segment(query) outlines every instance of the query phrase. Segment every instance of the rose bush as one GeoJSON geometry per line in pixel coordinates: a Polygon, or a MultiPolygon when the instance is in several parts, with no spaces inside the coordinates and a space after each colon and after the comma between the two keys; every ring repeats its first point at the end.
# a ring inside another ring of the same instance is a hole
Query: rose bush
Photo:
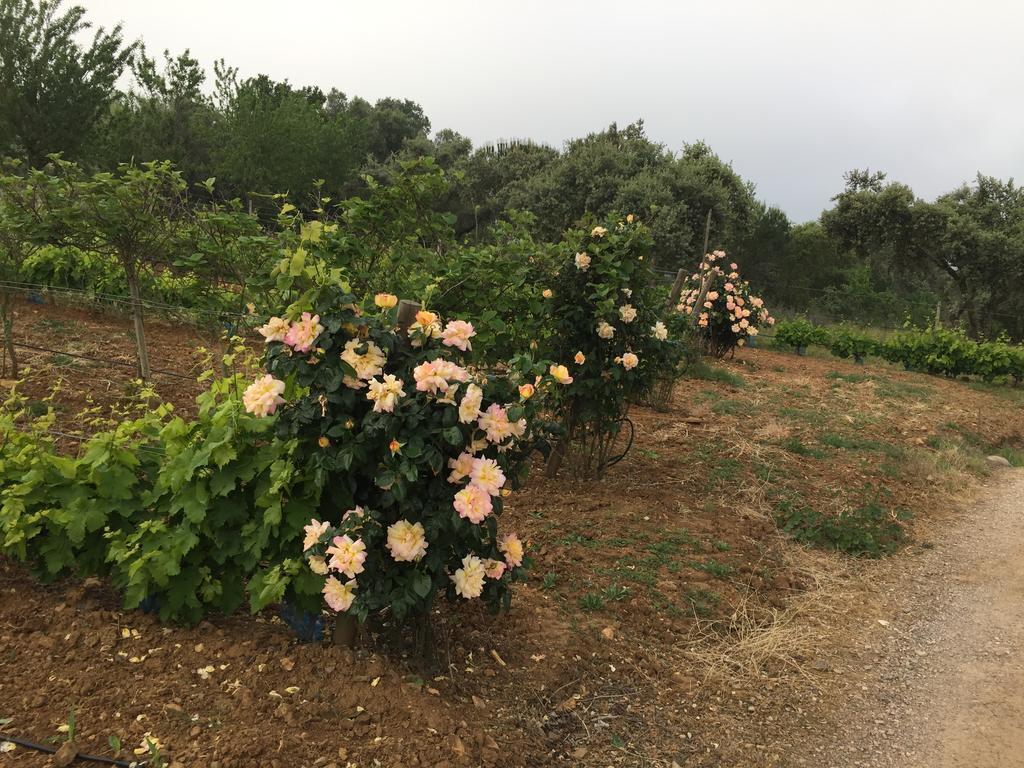
{"type": "MultiPolygon", "coordinates": [[[[624,219],[610,218],[604,224],[566,233],[564,256],[551,285],[545,288],[551,334],[540,342],[549,357],[571,362],[565,374],[574,383],[559,403],[558,415],[567,434],[563,446],[575,463],[574,470],[581,477],[600,476],[607,465],[631,403],[645,398],[660,377],[672,374],[685,354],[680,338],[674,338],[658,313],[662,304],[652,286],[653,276],[650,268],[651,236],[646,227],[631,214],[624,219]]],[[[557,460],[550,468],[557,471],[557,460]]]]}
{"type": "Polygon", "coordinates": [[[315,310],[293,307],[287,318],[271,318],[260,330],[266,340],[266,373],[251,384],[244,397],[248,412],[276,419],[276,439],[297,444],[295,460],[323,490],[318,509],[305,526],[305,539],[292,556],[261,575],[261,600],[276,600],[298,573],[315,573],[318,590],[329,608],[360,618],[386,610],[399,620],[426,613],[438,594],[454,599],[480,599],[494,609],[509,605],[511,583],[523,578],[528,561],[515,533],[499,534],[498,523],[506,496],[524,481],[531,452],[547,450],[550,430],[541,415],[544,408],[554,408],[572,379],[562,368],[521,354],[487,370],[469,364],[476,332],[472,324],[421,309],[407,328],[397,326],[396,299],[384,294],[363,306],[343,288],[320,291],[315,310]]]}
{"type": "Polygon", "coordinates": [[[722,251],[714,251],[704,257],[697,272],[692,275],[683,290],[677,310],[686,315],[697,317],[698,337],[708,354],[720,358],[731,353],[759,333],[762,327],[773,325],[775,321],[761,299],[752,292],[749,283],[741,278],[736,263],[726,264],[727,254],[722,251]]]}

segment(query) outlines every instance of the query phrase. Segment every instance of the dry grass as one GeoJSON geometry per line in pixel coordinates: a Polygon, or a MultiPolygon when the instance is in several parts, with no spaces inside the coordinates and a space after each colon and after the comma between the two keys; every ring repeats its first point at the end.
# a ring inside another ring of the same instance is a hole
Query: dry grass
{"type": "Polygon", "coordinates": [[[836,632],[849,625],[848,615],[863,612],[866,605],[873,601],[872,572],[880,565],[876,562],[856,561],[842,555],[806,549],[789,543],[787,554],[790,570],[807,588],[795,593],[784,608],[768,608],[747,596],[737,602],[728,620],[698,621],[683,650],[683,656],[701,677],[738,686],[760,682],[795,683],[810,677],[807,665],[823,652],[823,641],[834,645],[836,632]]]}
{"type": "Polygon", "coordinates": [[[811,629],[798,621],[796,612],[791,609],[760,608],[747,598],[736,604],[729,619],[718,621],[698,621],[682,654],[706,679],[725,680],[745,679],[762,681],[767,679],[780,680],[792,673],[804,674],[803,664],[813,643],[811,629]]]}

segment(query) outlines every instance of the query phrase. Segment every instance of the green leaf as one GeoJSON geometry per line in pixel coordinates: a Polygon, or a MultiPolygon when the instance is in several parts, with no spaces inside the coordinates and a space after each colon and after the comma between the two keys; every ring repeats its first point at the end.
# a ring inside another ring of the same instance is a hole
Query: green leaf
{"type": "Polygon", "coordinates": [[[451,445],[457,447],[464,445],[464,437],[461,429],[456,426],[445,429],[442,433],[445,440],[451,445]]]}
{"type": "Polygon", "coordinates": [[[421,598],[426,598],[429,594],[433,586],[433,582],[429,575],[416,570],[410,580],[413,591],[421,598]]]}

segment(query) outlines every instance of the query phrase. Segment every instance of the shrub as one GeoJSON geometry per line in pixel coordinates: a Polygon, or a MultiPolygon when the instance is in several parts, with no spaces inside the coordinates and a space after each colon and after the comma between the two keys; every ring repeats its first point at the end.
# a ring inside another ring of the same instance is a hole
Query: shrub
{"type": "Polygon", "coordinates": [[[505,497],[524,480],[531,452],[547,450],[549,430],[540,413],[553,405],[571,379],[565,367],[541,363],[523,354],[490,371],[465,365],[476,333],[472,325],[457,319],[444,323],[435,313],[421,310],[407,329],[395,327],[397,298],[379,294],[376,309],[361,306],[344,288],[327,287],[301,315],[302,304],[291,306],[289,319],[273,318],[261,330],[267,339],[266,374],[248,388],[244,398],[248,411],[276,420],[276,442],[295,445],[293,460],[322,493],[305,528],[306,540],[280,562],[256,576],[254,608],[281,598],[291,584],[302,602],[322,594],[331,608],[362,618],[386,609],[398,620],[425,615],[439,593],[453,599],[482,598],[493,610],[509,606],[511,583],[522,578],[527,562],[516,534],[499,535],[497,522],[505,497]]]}
{"type": "Polygon", "coordinates": [[[819,345],[824,346],[828,344],[828,335],[825,329],[815,325],[803,317],[798,317],[791,320],[780,321],[776,326],[774,338],[776,344],[794,347],[800,355],[808,347],[812,345],[819,345]]]}
{"type": "Polygon", "coordinates": [[[854,329],[843,327],[839,327],[830,330],[828,334],[829,347],[830,351],[834,356],[845,359],[851,357],[857,362],[863,362],[864,358],[875,353],[877,342],[869,336],[854,329]]]}
{"type": "Polygon", "coordinates": [[[511,221],[498,223],[489,232],[489,243],[485,245],[462,245],[451,249],[436,275],[430,275],[429,283],[420,294],[436,312],[448,316],[458,313],[472,318],[477,335],[474,339],[474,358],[477,362],[500,363],[510,349],[526,350],[532,345],[546,344],[545,340],[559,330],[551,327],[549,310],[552,304],[548,297],[564,251],[556,245],[537,243],[528,232],[533,220],[531,215],[516,213],[511,221]]]}
{"type": "Polygon", "coordinates": [[[107,535],[127,527],[134,527],[147,512],[147,475],[153,470],[157,454],[142,447],[152,439],[152,423],[169,413],[164,406],[152,407],[148,393],[144,393],[132,415],[110,430],[104,430],[85,442],[79,459],[60,455],[51,430],[55,416],[51,408],[34,417],[24,398],[14,390],[0,412],[0,552],[28,562],[38,577],[47,580],[69,574],[82,576],[107,573],[107,535]]]}
{"type": "MultiPolygon", "coordinates": [[[[645,398],[659,379],[675,376],[686,349],[682,339],[671,337],[669,326],[661,319],[649,261],[652,242],[648,229],[631,215],[622,220],[611,218],[589,230],[575,230],[567,233],[561,263],[550,287],[545,292],[549,302],[549,334],[541,342],[548,357],[569,362],[574,384],[559,405],[558,416],[566,434],[566,441],[578,475],[586,477],[602,475],[631,403],[645,398]]],[[[557,458],[550,469],[557,469],[557,458]]]]}
{"type": "Polygon", "coordinates": [[[698,272],[693,274],[683,293],[677,309],[686,315],[698,314],[698,337],[708,354],[720,358],[734,351],[736,347],[745,345],[747,339],[758,335],[761,326],[775,323],[760,297],[753,295],[749,283],[739,276],[737,263],[728,264],[728,272],[718,262],[724,263],[727,255],[722,250],[705,255],[698,272]]]}
{"type": "Polygon", "coordinates": [[[883,357],[891,362],[902,363],[905,369],[954,377],[975,373],[975,360],[978,344],[968,339],[962,331],[938,328],[926,331],[908,330],[896,334],[886,341],[882,349],[883,357]]]}

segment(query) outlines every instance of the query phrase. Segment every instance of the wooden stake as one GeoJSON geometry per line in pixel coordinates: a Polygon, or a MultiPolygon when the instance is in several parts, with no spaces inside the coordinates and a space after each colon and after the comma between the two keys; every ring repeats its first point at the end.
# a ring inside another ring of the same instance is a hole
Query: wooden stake
{"type": "Polygon", "coordinates": [[[140,379],[146,381],[150,380],[150,370],[143,318],[143,311],[137,274],[132,271],[128,274],[127,279],[132,305],[132,312],[140,379]]]}
{"type": "Polygon", "coordinates": [[[410,327],[415,321],[415,316],[421,309],[421,305],[417,302],[406,300],[401,300],[398,305],[397,322],[399,330],[405,335],[410,327]]]}

